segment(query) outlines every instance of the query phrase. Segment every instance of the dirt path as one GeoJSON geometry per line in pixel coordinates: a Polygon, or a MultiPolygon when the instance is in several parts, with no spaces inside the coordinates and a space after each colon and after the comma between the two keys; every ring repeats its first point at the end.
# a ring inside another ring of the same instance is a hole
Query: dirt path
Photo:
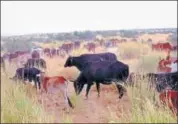
{"type": "Polygon", "coordinates": [[[65,113],[63,109],[64,105],[64,101],[62,96],[49,95],[47,96],[44,92],[42,95],[38,94],[38,100],[41,105],[43,104],[43,106],[46,112],[55,116],[56,119],[55,122],[60,122],[64,120],[64,119],[68,117],[74,123],[106,123],[114,118],[119,118],[122,114],[126,114],[127,111],[130,110],[131,106],[127,94],[120,100],[116,99],[118,98],[118,93],[114,86],[112,85],[110,86],[106,85],[101,85],[101,95],[98,99],[97,94],[95,85],[93,85],[89,94],[89,99],[85,101],[85,89],[83,89],[82,93],[77,98],[75,95],[72,82],[70,83],[68,87],[69,95],[73,98],[75,98],[75,102],[76,106],[73,110],[71,109],[69,114],[65,113]]]}

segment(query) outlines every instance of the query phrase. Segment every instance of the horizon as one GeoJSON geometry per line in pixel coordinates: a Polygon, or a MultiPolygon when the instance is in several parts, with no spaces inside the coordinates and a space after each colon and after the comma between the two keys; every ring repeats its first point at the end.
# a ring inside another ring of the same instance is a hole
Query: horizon
{"type": "Polygon", "coordinates": [[[157,30],[164,29],[177,29],[177,27],[171,27],[167,28],[147,28],[133,29],[113,29],[109,30],[111,29],[105,30],[87,30],[79,31],[75,30],[70,32],[53,32],[47,33],[49,32],[43,33],[38,32],[40,33],[31,33],[27,34],[15,35],[16,34],[12,35],[4,35],[2,36],[1,34],[1,37],[7,37],[20,36],[29,35],[44,34],[53,34],[68,33],[79,32],[83,32],[88,31],[93,32],[102,31],[100,32],[104,31],[102,32],[107,31],[121,31],[122,30],[126,31],[129,30],[127,31],[134,30],[148,30],[152,29],[150,30],[159,29],[157,30]]]}
{"type": "Polygon", "coordinates": [[[56,33],[68,33],[76,31],[95,31],[118,30],[156,29],[173,28],[177,28],[177,7],[176,5],[177,1],[132,1],[134,2],[128,1],[39,1],[35,1],[2,1],[1,4],[1,26],[2,24],[1,32],[1,36],[8,36],[31,35],[35,34],[56,33]]]}

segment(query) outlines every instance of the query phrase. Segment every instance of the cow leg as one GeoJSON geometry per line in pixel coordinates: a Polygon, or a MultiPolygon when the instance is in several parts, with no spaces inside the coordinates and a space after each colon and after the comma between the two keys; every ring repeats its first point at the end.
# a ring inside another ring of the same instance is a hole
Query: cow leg
{"type": "Polygon", "coordinates": [[[88,98],[89,91],[92,85],[92,83],[88,83],[87,81],[88,86],[87,84],[86,95],[85,94],[86,98],[87,100],[88,98]]]}
{"type": "Polygon", "coordinates": [[[69,101],[68,100],[67,89],[67,85],[64,84],[59,87],[62,94],[64,98],[65,106],[64,110],[68,109],[67,110],[67,112],[69,112],[69,108],[68,105],[69,101]]]}
{"type": "Polygon", "coordinates": [[[124,94],[124,87],[121,85],[116,83],[116,86],[120,95],[119,94],[119,99],[121,99],[124,94]]]}
{"type": "Polygon", "coordinates": [[[100,85],[97,81],[96,84],[96,86],[98,94],[98,99],[100,96],[100,85]]]}
{"type": "Polygon", "coordinates": [[[79,95],[82,90],[84,86],[84,83],[81,83],[77,85],[77,89],[76,92],[77,90],[77,95],[79,95]]]}

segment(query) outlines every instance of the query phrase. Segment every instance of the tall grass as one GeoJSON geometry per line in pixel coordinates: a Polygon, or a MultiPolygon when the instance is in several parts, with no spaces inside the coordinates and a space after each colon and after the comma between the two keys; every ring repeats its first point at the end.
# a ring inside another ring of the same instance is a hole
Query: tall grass
{"type": "Polygon", "coordinates": [[[33,88],[30,88],[21,84],[17,85],[13,82],[8,79],[7,78],[6,76],[2,75],[1,76],[1,122],[4,123],[43,123],[50,123],[54,120],[52,116],[47,115],[39,105],[37,105],[36,100],[36,95],[34,90],[33,92],[33,88]]]}
{"type": "Polygon", "coordinates": [[[170,110],[166,107],[161,106],[160,101],[159,103],[158,95],[153,89],[149,89],[148,86],[148,82],[145,78],[144,80],[137,80],[137,82],[134,82],[138,84],[137,87],[128,87],[127,89],[129,97],[131,101],[132,107],[130,119],[128,121],[128,117],[124,115],[117,121],[120,122],[139,123],[145,123],[143,122],[152,123],[176,123],[176,118],[172,116],[172,114],[170,110]]]}

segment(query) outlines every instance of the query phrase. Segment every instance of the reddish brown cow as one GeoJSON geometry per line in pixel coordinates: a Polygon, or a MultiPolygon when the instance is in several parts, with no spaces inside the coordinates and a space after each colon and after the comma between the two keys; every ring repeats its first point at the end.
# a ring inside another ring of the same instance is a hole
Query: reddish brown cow
{"type": "Polygon", "coordinates": [[[159,95],[159,98],[162,103],[167,104],[169,108],[170,108],[174,115],[176,115],[178,110],[178,91],[170,90],[166,90],[162,91],[159,95]]]}
{"type": "Polygon", "coordinates": [[[170,43],[160,43],[156,44],[152,44],[152,50],[161,50],[159,51],[169,50],[169,52],[172,48],[172,47],[170,43]]]}
{"type": "Polygon", "coordinates": [[[56,94],[60,93],[58,92],[62,93],[63,96],[65,101],[66,107],[67,109],[68,107],[67,108],[68,104],[72,109],[73,107],[73,106],[68,96],[67,86],[68,82],[64,77],[60,76],[50,77],[46,76],[45,77],[43,73],[39,74],[36,76],[40,76],[42,90],[43,90],[47,93],[56,94]]]}
{"type": "Polygon", "coordinates": [[[84,49],[85,48],[90,52],[91,51],[95,53],[96,45],[95,43],[88,43],[84,45],[84,49]]]}

